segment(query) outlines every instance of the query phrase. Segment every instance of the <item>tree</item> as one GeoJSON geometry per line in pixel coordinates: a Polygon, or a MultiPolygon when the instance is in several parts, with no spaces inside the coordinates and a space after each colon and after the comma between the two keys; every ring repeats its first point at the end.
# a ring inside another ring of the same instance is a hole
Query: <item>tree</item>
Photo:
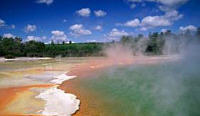
{"type": "Polygon", "coordinates": [[[162,52],[165,40],[160,36],[162,35],[160,35],[156,32],[156,33],[151,34],[153,35],[149,35],[149,41],[147,47],[146,52],[150,52],[154,54],[162,54],[162,52]]]}
{"type": "Polygon", "coordinates": [[[1,55],[5,55],[4,56],[8,55],[19,56],[23,55],[21,41],[18,41],[22,39],[18,38],[1,38],[1,46],[0,44],[1,48],[1,55]]]}
{"type": "Polygon", "coordinates": [[[39,56],[39,57],[43,56],[43,52],[45,48],[45,44],[41,42],[33,41],[34,40],[30,41],[29,41],[25,43],[25,48],[24,49],[26,56],[31,56],[32,57],[39,56]]]}

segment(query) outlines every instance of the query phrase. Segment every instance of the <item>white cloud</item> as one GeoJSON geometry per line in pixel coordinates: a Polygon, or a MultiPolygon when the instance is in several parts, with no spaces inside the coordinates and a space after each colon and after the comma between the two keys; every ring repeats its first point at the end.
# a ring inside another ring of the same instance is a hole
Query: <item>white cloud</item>
{"type": "Polygon", "coordinates": [[[152,27],[164,26],[168,26],[171,25],[170,19],[169,21],[168,19],[163,17],[164,16],[146,16],[148,17],[144,17],[142,20],[142,23],[141,23],[143,26],[152,27]]]}
{"type": "Polygon", "coordinates": [[[36,25],[32,25],[28,24],[25,28],[25,32],[28,32],[26,33],[30,32],[34,32],[37,28],[37,26],[36,25]]]}
{"type": "Polygon", "coordinates": [[[183,15],[179,14],[176,10],[171,10],[173,11],[169,11],[164,14],[166,15],[158,16],[148,16],[143,18],[142,21],[142,25],[147,26],[153,27],[162,26],[168,26],[172,24],[174,20],[175,21],[181,18],[182,18],[183,15]]]}
{"type": "Polygon", "coordinates": [[[149,0],[147,1],[152,1],[160,3],[167,6],[175,6],[183,4],[187,2],[189,0],[149,0]]]}
{"type": "Polygon", "coordinates": [[[4,20],[0,19],[0,27],[2,27],[6,25],[4,20]]]}
{"type": "Polygon", "coordinates": [[[74,30],[78,30],[83,28],[83,25],[81,24],[75,24],[69,27],[71,28],[69,29],[74,30]]]}
{"type": "Polygon", "coordinates": [[[196,27],[192,25],[190,25],[183,27],[182,25],[179,29],[181,30],[179,31],[185,32],[189,30],[190,31],[197,31],[197,27],[196,27]]]}
{"type": "Polygon", "coordinates": [[[108,32],[107,38],[110,40],[116,40],[123,36],[127,36],[130,34],[126,32],[127,31],[121,30],[121,31],[115,28],[113,28],[109,34],[108,32]]]}
{"type": "Polygon", "coordinates": [[[123,30],[121,31],[115,28],[113,28],[109,34],[109,36],[113,37],[117,37],[129,35],[128,33],[123,30]]]}
{"type": "Polygon", "coordinates": [[[98,11],[94,11],[95,16],[100,17],[106,16],[107,14],[105,11],[101,10],[96,10],[98,11]]]}
{"type": "Polygon", "coordinates": [[[142,3],[142,4],[146,2],[154,2],[159,4],[160,5],[159,9],[160,7],[160,10],[165,11],[174,10],[178,8],[178,7],[182,5],[188,1],[190,0],[128,0],[127,1],[132,3],[130,4],[137,3],[142,3]]]}
{"type": "Polygon", "coordinates": [[[91,31],[84,28],[82,24],[77,24],[70,26],[70,30],[72,30],[71,34],[75,36],[87,35],[91,35],[93,33],[91,31]]]}
{"type": "Polygon", "coordinates": [[[33,36],[27,36],[26,41],[33,41],[31,40],[38,41],[44,41],[46,38],[46,36],[41,37],[33,36]]]}
{"type": "Polygon", "coordinates": [[[179,7],[184,4],[188,1],[190,0],[147,0],[150,1],[156,2],[162,5],[159,6],[159,7],[161,11],[167,12],[168,11],[175,10],[179,7]]]}
{"type": "Polygon", "coordinates": [[[2,36],[5,38],[15,38],[17,36],[14,36],[14,35],[10,33],[7,33],[2,36]]]}
{"type": "Polygon", "coordinates": [[[168,20],[174,21],[178,20],[183,17],[183,15],[178,13],[178,11],[176,10],[172,10],[165,12],[165,13],[164,17],[170,19],[168,20]]]}
{"type": "Polygon", "coordinates": [[[87,40],[87,42],[91,43],[96,42],[98,41],[96,40],[87,40]]]}
{"type": "Polygon", "coordinates": [[[190,0],[128,0],[128,2],[138,3],[141,2],[156,2],[162,4],[162,5],[171,6],[181,5],[187,2],[188,1],[190,0]]]}
{"type": "Polygon", "coordinates": [[[159,27],[165,26],[169,26],[173,24],[174,22],[174,21],[178,20],[183,17],[183,15],[178,13],[176,10],[171,10],[173,11],[169,11],[164,14],[166,15],[156,16],[147,16],[142,19],[141,23],[141,27],[143,27],[143,31],[146,27],[146,30],[150,28],[159,27]]]}
{"type": "Polygon", "coordinates": [[[174,21],[178,20],[183,17],[183,15],[178,13],[176,10],[170,10],[172,11],[165,12],[165,14],[164,15],[156,16],[148,16],[144,17],[141,21],[138,19],[137,18],[126,22],[127,23],[121,24],[120,23],[116,25],[131,27],[140,27],[141,32],[142,31],[145,31],[151,28],[157,27],[168,26],[172,25],[174,22],[174,21]]]}
{"type": "Polygon", "coordinates": [[[167,33],[167,29],[161,29],[161,32],[165,33],[166,31],[167,33]]]}
{"type": "Polygon", "coordinates": [[[55,30],[51,32],[53,35],[60,36],[64,35],[64,32],[63,31],[55,30]]]}
{"type": "Polygon", "coordinates": [[[100,30],[98,31],[102,30],[102,26],[101,25],[97,25],[95,28],[95,30],[100,30]]]}
{"type": "Polygon", "coordinates": [[[77,14],[81,16],[86,17],[90,16],[91,10],[88,8],[83,8],[75,12],[77,13],[77,14]]]}
{"type": "Polygon", "coordinates": [[[49,5],[53,3],[55,1],[53,0],[37,0],[37,3],[41,3],[42,4],[43,3],[49,5]]]}
{"type": "Polygon", "coordinates": [[[140,25],[140,20],[139,19],[135,19],[133,20],[127,21],[124,25],[124,26],[131,27],[136,27],[140,25]]]}
{"type": "Polygon", "coordinates": [[[67,36],[63,31],[55,30],[50,32],[52,33],[51,40],[54,41],[56,43],[62,43],[64,41],[65,42],[69,41],[67,40],[67,36]]]}

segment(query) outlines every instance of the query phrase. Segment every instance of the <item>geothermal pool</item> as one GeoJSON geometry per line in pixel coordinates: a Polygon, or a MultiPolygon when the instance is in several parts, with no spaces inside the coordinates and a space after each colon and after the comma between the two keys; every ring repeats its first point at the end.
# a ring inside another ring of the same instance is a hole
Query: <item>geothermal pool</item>
{"type": "Polygon", "coordinates": [[[72,81],[72,85],[68,85],[76,88],[75,92],[80,93],[80,98],[82,101],[82,106],[79,113],[76,115],[86,115],[90,116],[94,115],[99,116],[196,116],[200,115],[200,110],[199,112],[200,104],[200,71],[198,70],[200,67],[197,62],[178,61],[174,62],[146,65],[133,65],[116,67],[110,67],[94,73],[90,77],[82,78],[78,78],[72,81]]]}

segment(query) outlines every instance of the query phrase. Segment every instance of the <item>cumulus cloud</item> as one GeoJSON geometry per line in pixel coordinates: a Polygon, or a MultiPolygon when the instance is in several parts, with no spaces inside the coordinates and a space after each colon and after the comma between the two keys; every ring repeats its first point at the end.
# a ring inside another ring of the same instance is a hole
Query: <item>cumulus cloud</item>
{"type": "Polygon", "coordinates": [[[177,11],[173,10],[174,11],[166,12],[165,15],[159,16],[148,16],[143,18],[141,22],[141,25],[148,28],[163,26],[169,26],[173,24],[173,22],[181,18],[182,18],[183,15],[179,14],[177,11]]]}
{"type": "Polygon", "coordinates": [[[182,26],[178,29],[181,29],[179,30],[183,32],[190,31],[194,31],[192,32],[197,31],[197,27],[196,27],[192,25],[189,25],[184,27],[182,26]]]}
{"type": "Polygon", "coordinates": [[[2,35],[4,36],[2,37],[7,38],[15,38],[17,36],[14,36],[14,35],[10,33],[7,33],[2,35]]]}
{"type": "Polygon", "coordinates": [[[180,7],[180,6],[184,4],[188,1],[190,0],[149,0],[155,2],[156,2],[162,5],[159,6],[159,8],[160,10],[166,12],[173,10],[175,10],[180,7]]]}
{"type": "Polygon", "coordinates": [[[6,25],[4,20],[0,19],[0,27],[2,27],[6,25]]]}
{"type": "Polygon", "coordinates": [[[140,20],[139,19],[135,19],[133,20],[127,21],[124,25],[124,26],[131,27],[136,27],[140,25],[140,20]]]}
{"type": "Polygon", "coordinates": [[[25,28],[25,32],[28,32],[26,33],[30,32],[34,32],[37,28],[37,26],[36,25],[32,25],[28,24],[25,28]]]}
{"type": "Polygon", "coordinates": [[[158,27],[169,26],[173,24],[174,22],[175,21],[176,21],[183,17],[183,15],[178,13],[176,10],[170,10],[172,11],[165,12],[165,14],[164,15],[156,16],[148,16],[144,17],[141,21],[138,19],[131,20],[126,22],[127,23],[121,24],[122,26],[133,27],[140,27],[140,30],[145,31],[151,28],[158,27]]]}
{"type": "Polygon", "coordinates": [[[49,5],[53,3],[55,1],[53,0],[37,0],[37,3],[43,4],[41,3],[49,5]]]}
{"type": "Polygon", "coordinates": [[[145,4],[145,2],[152,2],[156,3],[159,7],[159,9],[165,13],[164,15],[160,16],[148,16],[144,17],[141,21],[141,26],[140,30],[143,30],[144,31],[150,28],[162,26],[169,26],[173,24],[173,22],[183,17],[183,15],[179,14],[177,10],[176,9],[180,6],[184,4],[190,0],[126,0],[132,4],[138,3],[136,4],[142,3],[140,4],[145,4]]]}
{"type": "Polygon", "coordinates": [[[90,16],[91,10],[88,8],[83,8],[75,12],[80,16],[86,17],[90,16]]]}
{"type": "Polygon", "coordinates": [[[84,28],[82,24],[75,24],[71,26],[70,27],[71,32],[72,30],[71,34],[75,36],[87,35],[91,35],[93,33],[91,31],[84,28]]]}
{"type": "Polygon", "coordinates": [[[116,40],[123,36],[128,36],[129,34],[129,33],[123,30],[121,30],[121,31],[115,28],[114,28],[110,31],[112,32],[107,33],[109,34],[105,36],[107,36],[107,39],[112,40],[116,40]]]}
{"type": "Polygon", "coordinates": [[[46,36],[41,37],[35,36],[27,36],[26,41],[44,41],[46,38],[46,36]]]}
{"type": "Polygon", "coordinates": [[[95,30],[101,31],[102,30],[102,26],[101,25],[97,25],[95,28],[95,30]]]}
{"type": "Polygon", "coordinates": [[[71,28],[69,29],[73,30],[77,30],[83,28],[83,25],[81,24],[75,24],[69,27],[71,28]]]}
{"type": "Polygon", "coordinates": [[[106,16],[107,14],[105,11],[101,10],[96,10],[98,11],[94,11],[95,16],[100,17],[106,16]]]}
{"type": "Polygon", "coordinates": [[[67,36],[63,31],[56,30],[52,30],[54,31],[51,31],[52,37],[51,35],[51,40],[56,43],[62,43],[63,41],[66,42],[68,41],[67,36]]]}
{"type": "Polygon", "coordinates": [[[168,26],[171,25],[170,19],[169,21],[168,19],[163,17],[164,16],[146,16],[148,17],[144,17],[142,20],[142,23],[141,23],[143,26],[152,27],[164,26],[168,26]]]}
{"type": "Polygon", "coordinates": [[[158,4],[159,6],[160,4],[160,10],[165,11],[174,10],[178,8],[178,7],[182,5],[188,1],[190,0],[128,0],[128,2],[132,3],[130,4],[139,3],[150,2],[154,2],[158,4]]]}

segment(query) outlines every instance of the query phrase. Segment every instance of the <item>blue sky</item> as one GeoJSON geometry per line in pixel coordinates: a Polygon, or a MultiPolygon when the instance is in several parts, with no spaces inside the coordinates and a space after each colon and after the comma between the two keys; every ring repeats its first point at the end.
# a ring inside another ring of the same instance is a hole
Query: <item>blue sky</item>
{"type": "Polygon", "coordinates": [[[200,25],[199,21],[200,17],[200,10],[199,3],[200,5],[200,0],[0,0],[0,35],[7,37],[16,36],[22,37],[24,41],[33,40],[42,41],[47,43],[52,40],[56,42],[66,41],[71,40],[75,42],[105,41],[115,40],[119,39],[123,35],[132,35],[134,36],[140,33],[147,35],[150,32],[158,31],[159,32],[169,29],[174,32],[178,32],[188,30],[195,31],[200,25]]]}

